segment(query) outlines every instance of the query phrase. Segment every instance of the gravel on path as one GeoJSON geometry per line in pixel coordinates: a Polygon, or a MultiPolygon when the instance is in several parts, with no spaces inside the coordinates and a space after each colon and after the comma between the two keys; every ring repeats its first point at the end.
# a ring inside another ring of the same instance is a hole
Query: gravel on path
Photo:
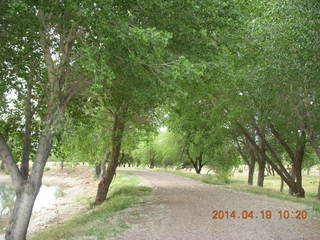
{"type": "Polygon", "coordinates": [[[307,209],[305,205],[290,202],[259,195],[250,194],[227,189],[221,186],[210,185],[183,177],[168,173],[154,172],[138,170],[130,170],[130,172],[138,176],[141,180],[143,185],[147,185],[154,188],[152,195],[147,203],[136,209],[134,214],[124,214],[123,219],[128,224],[132,226],[131,230],[116,238],[116,240],[235,240],[320,240],[320,220],[310,217],[306,219],[280,219],[278,211],[288,210],[291,214],[297,210],[302,210],[307,209]],[[213,210],[236,211],[236,219],[212,219],[212,214],[213,210]],[[254,219],[241,219],[242,211],[254,211],[254,219]],[[261,211],[267,210],[272,211],[272,219],[262,219],[261,211]]]}

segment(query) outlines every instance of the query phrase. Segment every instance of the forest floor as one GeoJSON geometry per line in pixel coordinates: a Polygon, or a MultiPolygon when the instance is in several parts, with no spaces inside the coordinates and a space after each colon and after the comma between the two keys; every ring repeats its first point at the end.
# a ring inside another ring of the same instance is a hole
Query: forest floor
{"type": "Polygon", "coordinates": [[[320,235],[320,219],[313,217],[311,212],[306,205],[249,193],[240,192],[225,188],[221,186],[207,184],[180,176],[168,173],[144,171],[142,170],[130,170],[129,172],[134,174],[139,177],[142,184],[154,188],[150,201],[139,208],[134,216],[123,215],[123,221],[132,226],[131,230],[116,238],[118,240],[160,240],[164,239],[169,240],[179,239],[190,240],[200,239],[205,240],[222,240],[243,239],[248,240],[252,239],[269,240],[318,240],[320,235]],[[285,219],[280,219],[278,211],[283,211],[288,210],[291,216],[295,216],[297,210],[306,210],[309,215],[307,219],[297,219],[293,218],[285,219]],[[213,210],[236,211],[236,218],[211,219],[213,210]],[[241,217],[242,211],[253,212],[253,218],[244,219],[241,217]],[[263,219],[261,211],[268,211],[272,213],[271,219],[263,219]]]}

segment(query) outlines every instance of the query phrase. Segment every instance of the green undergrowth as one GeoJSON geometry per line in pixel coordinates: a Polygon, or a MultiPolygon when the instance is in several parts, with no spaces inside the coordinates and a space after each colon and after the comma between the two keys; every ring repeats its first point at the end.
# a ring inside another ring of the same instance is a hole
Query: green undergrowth
{"type": "Polygon", "coordinates": [[[280,187],[280,178],[272,176],[265,178],[264,187],[251,186],[247,185],[247,180],[245,176],[238,177],[231,177],[229,181],[225,182],[214,175],[209,175],[190,173],[183,171],[179,170],[157,169],[155,171],[166,172],[175,174],[195,180],[203,182],[209,184],[217,185],[221,185],[226,188],[238,191],[251,193],[261,195],[267,196],[273,198],[284,200],[297,203],[304,204],[311,214],[316,217],[320,218],[320,201],[316,199],[316,192],[318,180],[317,176],[304,176],[304,187],[306,191],[306,198],[297,198],[292,196],[288,194],[288,190],[289,189],[285,188],[283,193],[279,191],[280,187]]]}
{"type": "Polygon", "coordinates": [[[107,201],[101,205],[78,216],[73,218],[62,225],[50,227],[46,230],[35,235],[31,240],[75,240],[90,239],[105,240],[116,236],[130,228],[131,227],[115,217],[120,215],[120,211],[143,203],[143,198],[141,197],[148,195],[152,190],[151,188],[144,186],[140,186],[137,178],[133,175],[121,172],[117,174],[116,178],[111,187],[111,193],[107,201]]]}

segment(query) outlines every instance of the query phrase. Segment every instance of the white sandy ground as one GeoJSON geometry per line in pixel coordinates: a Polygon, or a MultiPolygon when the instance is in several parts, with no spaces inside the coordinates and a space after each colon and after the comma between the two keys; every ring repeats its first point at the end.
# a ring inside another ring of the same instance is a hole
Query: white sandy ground
{"type": "Polygon", "coordinates": [[[271,198],[264,196],[238,192],[218,186],[210,185],[168,173],[151,172],[139,170],[129,170],[141,179],[144,185],[148,185],[154,188],[153,194],[150,198],[148,203],[136,209],[134,214],[123,214],[122,219],[134,227],[131,230],[116,238],[116,240],[320,240],[320,219],[316,219],[311,216],[306,220],[288,219],[279,219],[278,210],[286,210],[293,211],[307,209],[304,205],[271,198]],[[261,219],[261,217],[252,219],[234,219],[212,220],[212,210],[236,210],[238,215],[244,210],[253,210],[258,217],[261,210],[271,210],[273,214],[273,219],[261,219]]]}

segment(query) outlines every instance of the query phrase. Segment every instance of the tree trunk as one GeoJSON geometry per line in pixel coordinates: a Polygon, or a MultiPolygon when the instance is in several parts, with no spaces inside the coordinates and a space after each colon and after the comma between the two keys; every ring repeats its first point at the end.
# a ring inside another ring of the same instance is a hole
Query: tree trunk
{"type": "Polygon", "coordinates": [[[193,160],[188,151],[187,151],[190,161],[192,164],[197,174],[201,174],[201,171],[203,167],[206,163],[203,163],[203,154],[204,153],[200,152],[199,156],[195,158],[195,161],[193,160]]]}
{"type": "Polygon", "coordinates": [[[36,189],[31,183],[25,183],[20,190],[16,191],[16,199],[13,212],[8,227],[7,227],[5,239],[8,240],[25,240],[26,238],[27,231],[32,213],[32,212],[36,197],[40,189],[36,189]]]}
{"type": "Polygon", "coordinates": [[[245,148],[244,148],[249,155],[247,155],[242,151],[239,143],[237,141],[238,150],[243,159],[246,163],[247,164],[249,169],[248,176],[248,185],[253,185],[253,181],[255,168],[255,165],[257,161],[257,154],[255,150],[251,145],[249,141],[244,139],[243,141],[245,145],[244,144],[245,148]]]}
{"type": "Polygon", "coordinates": [[[198,157],[198,162],[199,166],[198,164],[199,174],[200,174],[203,167],[206,163],[207,162],[203,162],[203,154],[201,151],[200,154],[198,157]]]}
{"type": "Polygon", "coordinates": [[[317,199],[320,200],[320,182],[319,180],[318,188],[317,199]]]}
{"type": "Polygon", "coordinates": [[[109,149],[104,156],[104,157],[101,162],[101,167],[102,175],[104,175],[106,171],[106,163],[107,163],[111,153],[110,153],[109,149]]]}
{"type": "Polygon", "coordinates": [[[103,175],[101,180],[99,183],[95,201],[94,205],[99,205],[105,201],[109,190],[110,185],[112,181],[118,165],[118,161],[121,149],[121,145],[125,124],[124,119],[116,113],[115,116],[112,134],[112,150],[110,163],[109,163],[106,171],[103,175]]]}
{"type": "Polygon", "coordinates": [[[258,160],[259,169],[258,167],[258,175],[257,186],[262,187],[263,187],[264,181],[265,171],[265,167],[266,163],[263,157],[261,157],[259,162],[258,160]]]}
{"type": "Polygon", "coordinates": [[[101,163],[99,160],[99,162],[95,164],[95,172],[96,178],[99,178],[101,174],[101,163]]]}
{"type": "MultiPolygon", "coordinates": [[[[295,168],[291,167],[290,172],[289,172],[291,176],[294,180],[294,182],[296,178],[294,169],[295,168]]],[[[294,195],[294,190],[297,188],[295,186],[291,186],[291,188],[289,185],[289,193],[290,195],[294,195]]]]}
{"type": "Polygon", "coordinates": [[[61,160],[60,164],[60,168],[63,169],[64,167],[64,160],[61,160]]]}
{"type": "Polygon", "coordinates": [[[267,162],[265,157],[266,151],[266,145],[264,141],[265,137],[265,129],[263,129],[260,134],[259,139],[259,144],[263,153],[264,154],[258,154],[258,162],[259,166],[258,175],[257,186],[262,187],[263,187],[264,183],[264,181],[266,165],[267,162]]]}
{"type": "Polygon", "coordinates": [[[25,240],[28,227],[31,216],[34,203],[40,188],[42,184],[42,179],[44,168],[50,153],[52,145],[53,134],[44,130],[48,134],[40,136],[39,144],[35,159],[31,173],[27,180],[24,180],[21,173],[17,169],[16,174],[21,176],[20,181],[15,179],[12,175],[15,185],[16,193],[16,199],[13,214],[11,215],[10,222],[6,230],[5,240],[25,240]]]}
{"type": "Polygon", "coordinates": [[[284,187],[284,183],[283,179],[281,179],[280,192],[283,192],[284,187]]]}
{"type": "Polygon", "coordinates": [[[197,174],[200,174],[201,172],[201,168],[202,168],[199,162],[199,160],[197,156],[195,161],[192,161],[192,164],[197,174]]]}
{"type": "Polygon", "coordinates": [[[295,157],[293,163],[293,164],[295,171],[296,181],[297,189],[296,196],[304,198],[305,197],[305,193],[304,189],[302,185],[302,164],[305,152],[306,142],[306,135],[304,131],[302,131],[300,138],[299,138],[297,143],[295,157]]]}
{"type": "Polygon", "coordinates": [[[149,168],[152,169],[154,168],[154,160],[152,159],[150,160],[150,164],[149,168]]]}
{"type": "Polygon", "coordinates": [[[248,165],[249,169],[248,176],[248,185],[253,185],[253,181],[255,166],[255,162],[253,162],[253,164],[248,165]]]}

